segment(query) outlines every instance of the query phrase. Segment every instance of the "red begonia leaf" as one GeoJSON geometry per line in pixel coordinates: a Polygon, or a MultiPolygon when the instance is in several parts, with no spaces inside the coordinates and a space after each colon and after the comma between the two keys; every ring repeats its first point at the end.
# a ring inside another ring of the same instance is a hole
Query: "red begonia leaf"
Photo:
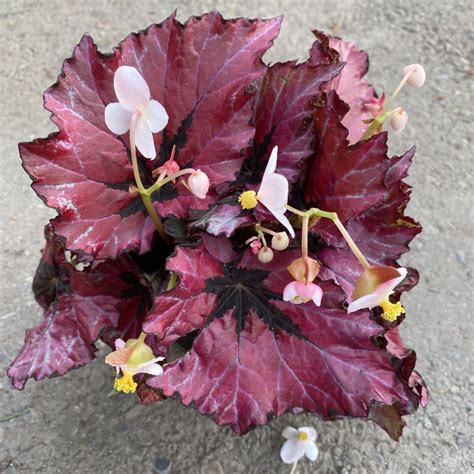
{"type": "Polygon", "coordinates": [[[413,370],[416,362],[416,353],[411,349],[406,348],[400,336],[398,328],[393,328],[386,332],[385,337],[387,340],[387,350],[400,359],[404,359],[408,362],[405,365],[406,369],[405,372],[410,386],[419,394],[420,400],[420,405],[425,408],[428,403],[429,397],[429,391],[427,386],[420,374],[417,371],[413,370]]]}
{"type": "Polygon", "coordinates": [[[241,172],[241,180],[251,182],[260,176],[264,169],[269,156],[274,146],[278,145],[278,173],[287,177],[290,182],[295,181],[299,174],[306,158],[312,153],[311,145],[314,135],[311,125],[312,120],[311,113],[323,86],[339,74],[343,66],[338,60],[337,54],[324,43],[320,45],[320,62],[316,63],[309,60],[299,64],[295,61],[274,64],[268,68],[256,95],[255,110],[255,141],[241,172]]]}
{"type": "Polygon", "coordinates": [[[168,270],[177,273],[180,279],[179,285],[172,290],[164,293],[157,298],[154,306],[144,325],[144,332],[158,334],[164,344],[170,343],[194,330],[199,329],[204,325],[209,307],[215,304],[215,295],[204,292],[206,280],[222,273],[220,262],[208,252],[203,244],[196,249],[192,250],[187,247],[178,247],[176,257],[170,259],[167,266],[168,270]]]}
{"type": "Polygon", "coordinates": [[[346,42],[336,37],[329,38],[329,46],[338,52],[340,61],[346,63],[340,74],[325,86],[325,91],[335,90],[340,98],[351,107],[341,123],[348,129],[348,139],[351,144],[358,142],[369,125],[363,122],[372,117],[364,105],[372,99],[376,98],[375,91],[364,78],[368,70],[369,62],[367,52],[360,50],[353,42],[346,42]]]}
{"type": "Polygon", "coordinates": [[[250,213],[243,211],[241,207],[238,203],[236,196],[230,201],[233,203],[217,203],[205,211],[195,215],[191,225],[198,228],[205,230],[210,234],[215,236],[224,235],[229,238],[237,228],[244,224],[249,223],[254,221],[250,213]]]}
{"type": "MultiPolygon", "coordinates": [[[[114,72],[121,64],[136,67],[149,85],[152,97],[164,105],[170,118],[166,130],[153,136],[160,158],[154,161],[154,168],[169,158],[172,146],[176,144],[176,160],[181,167],[193,166],[207,173],[213,187],[233,180],[243,160],[242,149],[246,148],[254,133],[252,124],[252,83],[263,76],[266,67],[260,59],[278,34],[281,18],[266,20],[224,20],[218,12],[192,18],[183,25],[172,16],[159,25],[153,25],[145,31],[128,36],[109,57],[99,53],[91,38],[85,35],[71,57],[66,61],[57,83],[45,92],[45,106],[51,113],[60,131],[46,138],[19,145],[24,167],[33,179],[33,187],[48,206],[56,208],[60,214],[53,222],[55,232],[66,239],[66,248],[80,250],[100,258],[115,257],[124,251],[134,249],[144,253],[149,250],[154,228],[138,195],[129,193],[129,186],[134,180],[129,158],[129,142],[126,136],[117,137],[108,130],[104,121],[104,109],[107,104],[117,101],[113,87],[114,72]]],[[[182,217],[192,208],[202,209],[212,203],[212,189],[209,199],[201,201],[193,196],[180,184],[174,190],[171,183],[154,196],[156,208],[163,215],[173,214],[182,217]]],[[[150,163],[145,159],[141,164],[142,178],[146,185],[152,183],[150,163]]]]}
{"type": "MultiPolygon", "coordinates": [[[[385,195],[381,202],[363,212],[362,214],[347,221],[346,226],[351,236],[369,262],[374,265],[382,265],[395,266],[400,256],[409,250],[408,244],[421,230],[420,225],[410,217],[403,215],[410,196],[410,187],[401,180],[406,176],[415,151],[413,148],[403,155],[393,157],[390,161],[384,177],[385,195]]],[[[324,248],[316,254],[324,265],[321,275],[325,278],[332,278],[343,287],[347,295],[351,295],[357,279],[360,275],[362,268],[346,244],[341,241],[340,246],[324,248]]],[[[416,284],[417,278],[412,271],[407,280],[413,279],[409,286],[416,284]]]]}
{"type": "MultiPolygon", "coordinates": [[[[148,383],[168,396],[178,395],[184,404],[195,406],[201,413],[213,416],[217,424],[228,424],[239,434],[245,433],[253,426],[267,423],[269,418],[290,411],[309,411],[327,419],[345,416],[368,417],[371,405],[397,406],[399,416],[384,426],[393,436],[401,415],[416,410],[418,398],[400,372],[401,360],[384,349],[382,342],[384,329],[370,318],[367,310],[349,316],[343,307],[345,296],[338,286],[328,281],[320,283],[325,293],[320,309],[313,304],[295,305],[281,301],[283,288],[291,279],[285,267],[299,255],[297,251],[276,252],[274,260],[268,265],[260,264],[254,255],[247,251],[242,260],[233,261],[230,247],[221,239],[223,250],[215,257],[208,250],[208,242],[201,243],[196,247],[180,247],[168,263],[168,268],[179,275],[180,281],[175,289],[156,297],[155,307],[145,325],[147,331],[156,332],[164,344],[169,344],[189,333],[197,334],[189,353],[166,366],[163,375],[151,378],[148,383]]],[[[218,239],[212,242],[214,251],[218,248],[218,239]]]]}
{"type": "Polygon", "coordinates": [[[8,374],[15,388],[22,389],[29,378],[40,379],[64,374],[70,370],[84,365],[92,360],[97,349],[94,344],[104,330],[117,327],[120,337],[128,332],[129,328],[123,321],[143,320],[143,313],[147,310],[145,301],[149,300],[147,285],[140,279],[137,266],[129,256],[124,256],[115,261],[95,262],[82,271],[77,270],[73,264],[67,262],[64,256],[64,248],[48,226],[45,231],[47,242],[35,279],[36,298],[44,308],[43,320],[36,327],[27,331],[24,345],[8,370],[8,374]]]}
{"type": "MultiPolygon", "coordinates": [[[[344,106],[332,90],[327,96],[321,107],[316,108],[314,115],[314,121],[316,134],[315,153],[308,165],[308,177],[305,190],[305,204],[338,213],[340,219],[344,222],[353,217],[359,216],[362,212],[378,203],[384,198],[385,190],[384,180],[386,171],[390,164],[387,154],[387,133],[380,133],[367,140],[350,146],[347,141],[347,130],[340,121],[344,106]]],[[[328,222],[323,220],[317,228],[323,237],[332,237],[332,232],[327,230],[328,222]]]]}

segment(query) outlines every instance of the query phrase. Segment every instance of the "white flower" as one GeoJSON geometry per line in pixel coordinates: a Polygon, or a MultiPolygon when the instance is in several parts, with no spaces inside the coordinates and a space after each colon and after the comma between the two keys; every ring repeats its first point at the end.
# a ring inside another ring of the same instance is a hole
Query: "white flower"
{"type": "Polygon", "coordinates": [[[287,179],[282,175],[276,173],[278,147],[274,146],[265,170],[258,192],[252,190],[244,191],[239,198],[239,202],[243,209],[252,209],[256,207],[257,202],[261,202],[273,215],[280,223],[286,227],[292,237],[295,238],[295,233],[289,221],[285,215],[288,199],[289,185],[287,179]]]}
{"type": "Polygon", "coordinates": [[[114,74],[114,90],[119,102],[108,104],[105,110],[105,121],[108,128],[117,135],[125,134],[131,127],[132,116],[136,116],[135,133],[135,145],[144,157],[151,159],[157,157],[152,134],[159,132],[164,129],[168,122],[168,116],[163,106],[157,100],[151,100],[149,87],[144,79],[135,68],[127,66],[120,66],[114,74]]]}
{"type": "Polygon", "coordinates": [[[281,448],[280,455],[283,462],[289,464],[293,464],[297,462],[306,455],[309,460],[314,461],[318,458],[319,451],[315,443],[317,434],[315,429],[311,427],[303,427],[296,429],[292,427],[287,427],[283,430],[282,435],[286,440],[281,448]]]}
{"type": "Polygon", "coordinates": [[[274,216],[281,224],[285,226],[294,239],[295,233],[288,219],[285,215],[288,198],[289,187],[288,180],[282,175],[275,173],[277,162],[278,146],[274,146],[265,170],[260,187],[257,193],[257,198],[274,216]]]}

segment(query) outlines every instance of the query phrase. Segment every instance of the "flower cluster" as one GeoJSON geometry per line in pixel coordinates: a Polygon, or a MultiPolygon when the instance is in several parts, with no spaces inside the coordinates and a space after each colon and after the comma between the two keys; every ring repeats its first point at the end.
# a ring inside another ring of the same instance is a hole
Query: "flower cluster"
{"type": "Polygon", "coordinates": [[[425,84],[426,74],[424,68],[419,64],[412,64],[403,68],[403,76],[401,80],[390,97],[386,104],[385,101],[385,93],[382,94],[380,98],[372,98],[365,104],[365,108],[371,112],[373,118],[366,121],[371,125],[364,136],[367,137],[376,130],[381,128],[388,118],[393,131],[398,132],[404,129],[408,121],[408,116],[405,110],[401,107],[392,108],[395,100],[405,84],[417,88],[421,87],[425,84]]]}
{"type": "MultiPolygon", "coordinates": [[[[366,308],[371,309],[380,305],[383,309],[382,317],[388,321],[392,322],[405,312],[399,301],[395,304],[391,303],[388,297],[407,275],[407,269],[379,266],[371,266],[362,254],[336,215],[317,209],[311,209],[305,212],[296,209],[288,205],[288,196],[289,184],[287,179],[276,172],[278,147],[274,147],[266,167],[258,193],[251,191],[243,191],[237,200],[244,210],[256,208],[258,201],[265,206],[280,223],[284,225],[292,237],[295,237],[295,232],[288,219],[283,214],[289,210],[302,218],[301,252],[302,256],[295,260],[288,266],[288,270],[294,280],[287,284],[283,292],[283,300],[298,304],[306,303],[312,300],[316,306],[320,306],[323,294],[322,288],[313,283],[319,272],[321,266],[318,261],[308,256],[308,238],[309,228],[308,224],[311,217],[324,217],[333,220],[345,238],[364,270],[357,281],[352,296],[353,300],[348,307],[349,313],[366,308]]],[[[252,237],[245,242],[252,247],[253,253],[257,253],[259,260],[263,263],[269,263],[273,258],[273,251],[267,247],[264,232],[273,234],[272,245],[273,249],[284,250],[289,246],[289,240],[287,234],[283,232],[276,233],[257,224],[256,229],[259,237],[252,237]]]]}
{"type": "MultiPolygon", "coordinates": [[[[262,57],[277,37],[282,18],[225,20],[216,11],[181,24],[174,16],[124,40],[113,56],[100,53],[89,35],[84,36],[56,83],[45,92],[45,103],[60,131],[47,138],[19,144],[24,168],[33,179],[33,190],[59,214],[45,229],[46,244],[32,288],[44,312],[42,321],[27,333],[25,343],[8,371],[15,387],[22,390],[27,380],[61,375],[93,360],[99,338],[114,349],[104,361],[116,369],[115,390],[138,395],[143,404],[178,396],[184,402],[241,434],[287,412],[311,412],[325,419],[346,416],[372,419],[396,439],[400,436],[401,418],[426,402],[426,389],[420,376],[413,370],[413,351],[404,348],[396,330],[406,314],[399,297],[417,283],[416,270],[398,267],[398,260],[421,227],[405,213],[410,188],[403,182],[414,154],[413,148],[401,156],[387,156],[386,120],[397,131],[406,125],[406,112],[393,104],[403,85],[422,87],[426,75],[420,65],[408,66],[390,99],[379,98],[364,77],[369,58],[357,46],[318,32],[307,61],[264,64],[262,57]],[[185,355],[175,356],[175,345],[184,345],[185,355]]],[[[284,462],[295,464],[302,456],[317,459],[314,428],[287,429],[281,455],[284,462]]]]}

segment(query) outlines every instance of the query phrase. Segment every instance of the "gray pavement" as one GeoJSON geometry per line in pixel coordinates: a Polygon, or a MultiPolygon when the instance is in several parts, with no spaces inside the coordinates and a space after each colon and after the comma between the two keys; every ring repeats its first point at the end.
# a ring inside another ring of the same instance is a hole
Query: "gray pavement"
{"type": "Polygon", "coordinates": [[[472,9],[467,1],[258,1],[174,2],[166,1],[0,1],[1,63],[0,191],[1,201],[0,413],[0,472],[163,472],[169,458],[174,473],[284,473],[290,470],[279,461],[280,429],[289,424],[316,426],[321,456],[317,463],[301,462],[298,472],[357,473],[473,473],[472,449],[474,418],[472,396],[474,385],[472,343],[473,336],[472,311],[472,116],[472,9]],[[390,138],[393,154],[417,144],[418,150],[409,180],[414,187],[409,213],[422,222],[425,230],[413,243],[411,253],[402,260],[421,271],[420,284],[403,299],[409,315],[401,327],[406,343],[418,351],[418,368],[432,389],[429,407],[408,418],[403,438],[398,445],[374,424],[351,420],[324,423],[311,416],[286,416],[239,439],[227,428],[219,428],[210,420],[172,400],[150,407],[139,406],[134,396],[108,396],[113,376],[100,357],[91,365],[60,378],[29,383],[23,392],[14,391],[3,373],[22,343],[25,329],[38,323],[40,312],[29,289],[43,242],[42,227],[53,212],[45,208],[30,188],[30,180],[20,167],[16,144],[55,130],[42,106],[42,91],[54,82],[62,63],[85,31],[90,32],[103,51],[108,51],[127,34],[162,20],[176,7],[180,20],[218,7],[226,17],[286,15],[282,33],[268,59],[273,60],[304,57],[312,41],[309,27],[335,32],[369,50],[371,61],[370,81],[378,88],[392,88],[404,65],[418,61],[426,66],[428,78],[424,89],[404,91],[402,101],[411,119],[404,133],[390,138]]]}

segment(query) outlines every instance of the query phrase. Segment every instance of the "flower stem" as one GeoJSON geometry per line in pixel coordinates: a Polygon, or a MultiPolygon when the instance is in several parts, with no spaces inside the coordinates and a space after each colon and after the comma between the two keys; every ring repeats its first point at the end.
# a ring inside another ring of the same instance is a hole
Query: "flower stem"
{"type": "Polygon", "coordinates": [[[135,135],[136,123],[139,116],[138,113],[134,113],[131,118],[130,127],[130,144],[132,163],[134,178],[140,194],[144,193],[145,189],[142,182],[138,166],[138,162],[136,154],[135,135]]]}
{"type": "Polygon", "coordinates": [[[324,211],[316,208],[312,208],[305,212],[292,207],[287,204],[286,208],[295,214],[303,217],[302,234],[302,255],[305,259],[308,255],[308,222],[311,217],[320,217],[332,220],[346,241],[351,250],[364,269],[368,269],[370,265],[338,217],[337,213],[324,211]]]}
{"type": "Polygon", "coordinates": [[[175,286],[178,279],[178,277],[177,273],[173,272],[170,273],[170,277],[166,290],[164,291],[171,291],[175,286]]]}
{"type": "Polygon", "coordinates": [[[301,247],[302,257],[306,259],[308,256],[308,229],[309,217],[310,216],[306,215],[303,217],[302,228],[302,232],[301,247]]]}
{"type": "Polygon", "coordinates": [[[410,69],[404,76],[391,95],[385,106],[386,109],[390,108],[389,107],[394,101],[405,84],[409,78],[415,70],[416,69],[410,69]]]}
{"type": "Polygon", "coordinates": [[[295,474],[298,462],[297,460],[292,466],[290,473],[291,474],[295,474]]]}
{"type": "Polygon", "coordinates": [[[285,207],[287,209],[291,212],[302,217],[306,216],[305,215],[305,212],[291,206],[287,204],[285,207]]]}
{"type": "Polygon", "coordinates": [[[374,118],[374,119],[371,124],[364,133],[360,139],[361,140],[366,140],[368,139],[378,132],[379,130],[383,125],[387,117],[385,113],[383,113],[374,118]]]}
{"type": "Polygon", "coordinates": [[[259,224],[256,224],[256,231],[258,232],[260,230],[265,233],[267,233],[273,236],[275,236],[277,234],[276,232],[264,227],[259,224]]]}
{"type": "Polygon", "coordinates": [[[152,220],[161,238],[167,245],[171,244],[171,240],[165,230],[160,218],[153,205],[150,195],[145,188],[142,182],[138,166],[138,162],[136,153],[135,138],[136,121],[137,121],[139,115],[136,113],[132,115],[130,126],[130,145],[132,164],[135,181],[139,192],[146,209],[152,220]]]}
{"type": "Polygon", "coordinates": [[[365,140],[369,138],[374,135],[378,131],[380,127],[382,127],[386,120],[392,116],[393,114],[401,111],[403,107],[397,107],[389,111],[384,112],[375,118],[368,129],[364,133],[361,138],[361,140],[365,140]]]}
{"type": "Polygon", "coordinates": [[[172,241],[169,235],[167,234],[159,216],[154,207],[151,197],[148,195],[141,194],[142,200],[161,238],[167,245],[171,245],[172,241]]]}
{"type": "Polygon", "coordinates": [[[310,217],[309,213],[305,213],[305,216],[303,217],[302,228],[301,249],[302,257],[304,260],[306,268],[306,272],[305,283],[308,284],[310,283],[309,278],[310,271],[308,255],[308,243],[309,221],[310,217]]]}
{"type": "Polygon", "coordinates": [[[311,209],[313,215],[316,216],[327,218],[333,221],[336,226],[346,241],[351,250],[360,263],[365,269],[369,269],[370,265],[340,220],[337,213],[331,212],[327,212],[314,208],[311,209]]]}
{"type": "Polygon", "coordinates": [[[146,193],[150,195],[154,192],[158,190],[164,185],[169,182],[174,180],[181,176],[188,174],[191,174],[195,172],[195,170],[191,168],[186,168],[168,176],[164,179],[158,179],[151,187],[146,189],[146,193]]]}

